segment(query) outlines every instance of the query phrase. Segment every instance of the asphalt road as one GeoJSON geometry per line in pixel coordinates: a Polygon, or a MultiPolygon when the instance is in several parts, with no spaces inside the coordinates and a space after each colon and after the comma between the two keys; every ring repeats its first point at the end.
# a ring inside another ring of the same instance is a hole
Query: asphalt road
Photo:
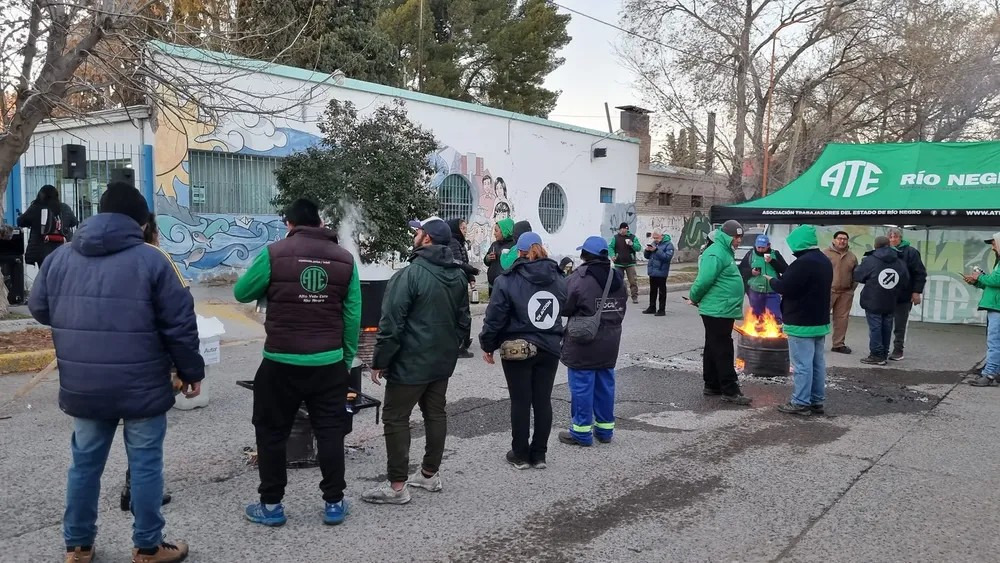
{"type": "MultiPolygon", "coordinates": [[[[568,425],[569,409],[565,370],[560,371],[554,395],[555,423],[546,470],[517,471],[502,461],[509,446],[509,405],[501,371],[479,359],[462,360],[449,388],[449,435],[441,493],[414,492],[412,503],[404,507],[372,506],[356,501],[348,522],[336,528],[322,526],[318,469],[292,470],[285,502],[290,522],[281,529],[266,529],[244,522],[241,509],[255,497],[256,472],[244,463],[243,448],[253,445],[250,393],[234,384],[253,375],[261,353],[260,328],[217,301],[202,311],[222,317],[229,331],[220,364],[210,372],[211,403],[206,409],[170,413],[165,473],[175,500],[165,508],[168,537],[190,541],[195,562],[276,561],[995,561],[1000,547],[1000,494],[994,474],[1000,462],[996,423],[1000,416],[1000,388],[976,389],[959,383],[983,355],[983,328],[912,324],[906,360],[887,369],[862,367],[855,356],[830,355],[829,417],[798,419],[775,411],[791,391],[787,379],[743,381],[754,408],[729,407],[701,395],[700,362],[701,324],[694,310],[673,294],[664,319],[628,312],[618,374],[617,429],[614,443],[585,449],[559,445],[553,434],[568,425]]],[[[57,561],[62,556],[61,519],[69,454],[70,421],[56,406],[57,383],[48,380],[0,415],[0,456],[0,562],[57,561]]],[[[118,437],[103,480],[98,546],[104,563],[129,561],[131,517],[117,508],[126,460],[118,437]]],[[[369,410],[356,417],[346,465],[350,499],[385,477],[384,443],[369,410]]],[[[28,376],[0,376],[0,405],[28,380],[28,376]]],[[[848,342],[860,351],[867,343],[862,321],[852,325],[848,342]]],[[[414,416],[413,462],[423,449],[419,416],[414,416]]],[[[364,391],[379,396],[381,390],[368,383],[364,391]]]]}

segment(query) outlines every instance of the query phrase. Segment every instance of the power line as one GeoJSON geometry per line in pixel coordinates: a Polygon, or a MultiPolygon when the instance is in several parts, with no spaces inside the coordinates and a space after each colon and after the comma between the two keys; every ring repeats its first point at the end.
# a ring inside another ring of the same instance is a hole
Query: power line
{"type": "Polygon", "coordinates": [[[668,49],[676,51],[683,54],[689,54],[684,51],[673,46],[664,43],[660,41],[621,27],[593,16],[562,5],[552,0],[547,0],[548,3],[565,10],[627,34],[638,38],[661,46],[668,49]]]}

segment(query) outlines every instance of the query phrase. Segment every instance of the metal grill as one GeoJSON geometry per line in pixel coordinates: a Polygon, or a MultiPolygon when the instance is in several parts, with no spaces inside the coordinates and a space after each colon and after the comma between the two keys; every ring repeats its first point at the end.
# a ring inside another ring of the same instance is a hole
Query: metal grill
{"type": "Polygon", "coordinates": [[[25,197],[23,204],[24,209],[34,200],[41,186],[48,184],[58,188],[61,200],[72,208],[80,221],[97,213],[100,198],[111,178],[111,170],[130,167],[135,170],[135,185],[141,192],[145,192],[146,171],[142,168],[146,165],[142,146],[111,143],[88,143],[79,139],[43,139],[32,142],[20,160],[25,197]],[[85,145],[87,161],[87,178],[75,181],[63,178],[62,159],[62,142],[85,145]]]}
{"type": "Polygon", "coordinates": [[[444,179],[438,189],[438,199],[439,215],[443,220],[460,219],[468,220],[471,216],[473,204],[471,186],[466,178],[458,174],[451,174],[444,179]]]}
{"type": "Polygon", "coordinates": [[[277,193],[275,173],[281,163],[282,158],[263,156],[204,151],[188,151],[191,188],[191,211],[199,213],[224,214],[251,214],[264,215],[277,213],[271,202],[277,193]]]}
{"type": "Polygon", "coordinates": [[[542,226],[548,233],[553,234],[559,231],[563,225],[566,214],[566,198],[563,190],[558,184],[550,183],[542,190],[539,200],[539,216],[542,226]]]}

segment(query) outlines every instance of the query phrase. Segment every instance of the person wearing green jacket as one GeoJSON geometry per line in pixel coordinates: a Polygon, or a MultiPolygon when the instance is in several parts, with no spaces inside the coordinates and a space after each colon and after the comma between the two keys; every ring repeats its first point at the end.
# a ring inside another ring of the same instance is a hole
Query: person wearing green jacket
{"type": "Polygon", "coordinates": [[[705,329],[705,340],[703,360],[704,395],[719,396],[725,402],[746,406],[751,405],[752,400],[742,394],[735,369],[734,346],[732,334],[736,320],[742,318],[744,287],[743,280],[735,263],[735,249],[742,241],[743,227],[736,221],[730,220],[714,233],[714,241],[705,251],[700,258],[698,274],[690,290],[690,303],[698,307],[705,329]]]}
{"type": "Polygon", "coordinates": [[[455,369],[460,348],[470,336],[471,320],[467,290],[467,279],[461,264],[456,262],[450,248],[451,230],[445,222],[435,216],[420,222],[410,222],[416,231],[409,265],[393,275],[386,287],[373,357],[371,379],[378,386],[383,375],[387,382],[384,397],[383,414],[384,434],[386,442],[388,482],[363,493],[362,500],[376,504],[404,504],[410,502],[409,485],[433,491],[442,491],[442,481],[438,471],[443,458],[447,432],[446,396],[449,380],[455,369]],[[425,455],[418,471],[408,478],[411,436],[410,420],[413,409],[418,404],[422,412],[426,437],[425,455]]]}
{"type": "Polygon", "coordinates": [[[627,222],[622,222],[616,235],[611,238],[608,242],[609,257],[615,268],[627,275],[630,287],[630,292],[633,304],[638,304],[638,287],[636,267],[636,257],[642,248],[639,239],[631,232],[627,222]]]}
{"type": "Polygon", "coordinates": [[[280,526],[286,522],[282,501],[287,482],[286,461],[286,444],[300,405],[305,402],[318,447],[318,459],[322,474],[320,486],[325,502],[324,523],[333,525],[343,522],[347,514],[344,449],[345,415],[349,382],[349,368],[357,352],[361,319],[361,293],[358,269],[352,254],[337,243],[337,234],[323,226],[317,205],[305,198],[292,203],[284,214],[289,231],[287,237],[263,249],[234,287],[234,296],[240,303],[249,303],[266,296],[268,304],[265,324],[266,336],[262,361],[254,379],[253,419],[256,435],[260,501],[246,506],[245,517],[252,522],[268,526],[280,526]]]}
{"type": "Polygon", "coordinates": [[[992,246],[996,263],[991,273],[986,273],[979,269],[965,276],[965,282],[983,290],[983,296],[979,304],[979,309],[987,312],[987,350],[986,361],[982,374],[969,384],[979,387],[994,386],[1000,384],[1000,231],[993,235],[992,239],[984,241],[992,246]]]}

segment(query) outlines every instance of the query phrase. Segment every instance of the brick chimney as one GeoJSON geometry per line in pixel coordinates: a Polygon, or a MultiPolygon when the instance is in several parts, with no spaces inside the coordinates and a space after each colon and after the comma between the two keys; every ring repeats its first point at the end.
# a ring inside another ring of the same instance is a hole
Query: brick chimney
{"type": "Polygon", "coordinates": [[[620,110],[621,128],[631,137],[640,139],[640,147],[639,168],[644,170],[649,168],[651,157],[651,139],[649,123],[650,120],[649,115],[652,111],[632,105],[615,107],[620,110]]]}

